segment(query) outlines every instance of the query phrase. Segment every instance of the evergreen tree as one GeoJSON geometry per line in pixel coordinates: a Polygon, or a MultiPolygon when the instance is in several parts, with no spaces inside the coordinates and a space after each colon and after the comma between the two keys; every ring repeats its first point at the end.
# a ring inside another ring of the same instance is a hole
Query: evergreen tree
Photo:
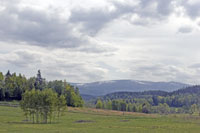
{"type": "Polygon", "coordinates": [[[119,110],[120,104],[119,106],[119,101],[115,100],[113,100],[112,103],[112,110],[119,110]]]}
{"type": "Polygon", "coordinates": [[[123,101],[121,101],[120,104],[120,111],[126,111],[127,106],[125,102],[123,101]]]}
{"type": "Polygon", "coordinates": [[[137,112],[137,106],[134,104],[133,103],[132,112],[137,112]]]}
{"type": "Polygon", "coordinates": [[[42,78],[40,70],[38,70],[38,73],[36,78],[35,81],[34,85],[35,89],[42,90],[46,88],[46,86],[45,79],[42,78]]]}
{"type": "Polygon", "coordinates": [[[6,76],[6,78],[12,77],[11,76],[9,69],[8,71],[5,76],[6,76]]]}
{"type": "Polygon", "coordinates": [[[13,91],[14,91],[14,87],[12,75],[11,76],[9,69],[7,73],[5,76],[5,87],[4,85],[5,89],[5,99],[8,100],[13,100],[11,99],[12,95],[13,91]]]}

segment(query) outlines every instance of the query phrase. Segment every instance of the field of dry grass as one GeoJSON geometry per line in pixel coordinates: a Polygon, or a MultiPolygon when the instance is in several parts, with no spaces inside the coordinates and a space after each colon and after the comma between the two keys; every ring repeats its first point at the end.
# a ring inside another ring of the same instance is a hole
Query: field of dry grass
{"type": "Polygon", "coordinates": [[[152,117],[157,118],[155,117],[160,117],[160,115],[156,114],[147,114],[143,113],[131,112],[126,112],[111,110],[98,109],[92,108],[76,108],[68,107],[68,111],[71,112],[72,112],[76,113],[74,112],[81,113],[93,114],[97,115],[97,114],[101,115],[105,115],[112,116],[110,115],[116,116],[114,115],[119,116],[127,115],[126,116],[128,115],[133,116],[138,116],[142,117],[140,116],[152,117]]]}

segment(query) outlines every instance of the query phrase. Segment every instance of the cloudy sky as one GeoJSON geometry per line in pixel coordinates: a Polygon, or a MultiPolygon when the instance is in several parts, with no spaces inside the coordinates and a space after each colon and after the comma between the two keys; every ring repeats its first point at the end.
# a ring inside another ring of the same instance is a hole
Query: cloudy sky
{"type": "Polygon", "coordinates": [[[8,69],[12,72],[22,73],[28,77],[36,75],[38,69],[41,69],[43,77],[48,80],[61,79],[65,79],[70,82],[88,82],[119,79],[129,79],[159,81],[175,81],[196,84],[200,84],[200,0],[0,0],[0,71],[6,73],[8,69]]]}

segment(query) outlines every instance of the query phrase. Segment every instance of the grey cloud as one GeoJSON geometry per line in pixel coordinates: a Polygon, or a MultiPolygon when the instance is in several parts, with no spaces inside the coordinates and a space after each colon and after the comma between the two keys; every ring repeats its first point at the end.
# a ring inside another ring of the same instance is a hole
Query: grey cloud
{"type": "Polygon", "coordinates": [[[14,43],[18,44],[22,42],[30,45],[34,45],[42,47],[51,48],[64,48],[76,50],[80,50],[80,52],[98,53],[109,52],[110,48],[104,50],[98,43],[91,41],[91,38],[87,34],[83,34],[75,30],[76,26],[66,20],[68,19],[60,18],[58,13],[55,10],[54,13],[48,13],[47,11],[34,9],[30,7],[19,8],[16,3],[10,4],[1,4],[6,8],[0,12],[0,41],[14,43]]]}
{"type": "Polygon", "coordinates": [[[191,33],[193,30],[193,28],[189,26],[182,26],[184,27],[180,27],[178,30],[178,32],[183,33],[191,33]]]}
{"type": "Polygon", "coordinates": [[[200,7],[199,9],[200,5],[200,2],[199,1],[197,2],[191,3],[191,1],[186,0],[182,0],[181,5],[185,8],[187,15],[193,19],[194,19],[200,16],[200,7]]]}
{"type": "Polygon", "coordinates": [[[81,24],[82,27],[81,28],[82,32],[84,32],[92,36],[95,36],[100,30],[106,26],[106,24],[107,24],[115,19],[116,19],[125,14],[133,11],[133,7],[132,6],[124,5],[124,4],[113,1],[112,3],[116,8],[116,10],[110,11],[106,8],[94,8],[86,10],[84,9],[76,9],[72,10],[70,19],[68,20],[72,23],[76,23],[81,24]]]}
{"type": "Polygon", "coordinates": [[[137,13],[141,15],[142,16],[149,17],[153,17],[153,18],[157,17],[158,18],[162,18],[164,16],[168,16],[173,10],[173,6],[172,4],[173,0],[141,0],[139,6],[137,10],[137,13]]]}
{"type": "Polygon", "coordinates": [[[200,63],[195,63],[197,64],[190,65],[189,68],[200,68],[200,63]]]}
{"type": "Polygon", "coordinates": [[[117,9],[113,10],[109,10],[109,8],[96,8],[86,9],[88,10],[81,8],[77,9],[73,9],[71,12],[71,17],[70,15],[69,21],[72,23],[78,23],[82,25],[81,30],[86,33],[90,35],[90,36],[94,36],[103,28],[110,22],[120,17],[125,14],[129,13],[134,12],[134,6],[130,5],[128,5],[114,1],[111,1],[110,4],[112,5],[117,9]]]}
{"type": "MultiPolygon", "coordinates": [[[[166,20],[170,15],[170,14],[174,13],[176,8],[182,6],[186,11],[187,15],[191,18],[197,17],[200,15],[200,11],[199,7],[200,5],[200,1],[196,4],[191,4],[186,0],[177,1],[175,0],[139,0],[139,4],[134,4],[131,2],[125,0],[121,2],[112,0],[109,3],[115,7],[115,10],[110,11],[106,8],[96,8],[86,9],[88,10],[81,8],[72,10],[70,19],[68,20],[72,23],[80,24],[81,26],[81,31],[88,34],[92,36],[94,36],[109,23],[110,23],[114,20],[122,17],[129,22],[134,25],[139,25],[143,26],[151,24],[156,24],[151,22],[155,21],[159,21],[166,20]],[[138,15],[138,19],[134,20],[130,20],[132,15],[138,15]]],[[[181,29],[180,32],[184,32],[184,33],[188,32],[188,29],[181,29]]]]}
{"type": "MultiPolygon", "coordinates": [[[[53,10],[54,14],[45,12],[47,11],[37,10],[29,7],[23,8],[19,8],[16,1],[10,2],[8,3],[4,0],[3,4],[0,4],[6,8],[0,12],[0,41],[22,42],[27,42],[28,44],[41,46],[45,47],[62,48],[77,48],[81,49],[89,47],[90,51],[94,48],[98,46],[98,44],[93,44],[88,38],[88,36],[92,37],[94,36],[109,23],[118,18],[125,16],[124,18],[131,23],[135,25],[145,25],[152,24],[151,21],[159,21],[166,18],[168,16],[174,11],[174,0],[140,0],[138,4],[132,4],[131,2],[123,1],[125,2],[109,1],[109,5],[110,4],[115,7],[115,10],[109,10],[109,8],[93,8],[89,9],[77,8],[72,10],[69,20],[67,19],[59,18],[59,15],[53,10]],[[133,20],[130,19],[133,14],[138,14],[139,19],[133,20]],[[81,46],[83,48],[78,48],[81,46]]],[[[180,29],[180,31],[185,33],[190,31],[187,29],[180,29]]],[[[190,9],[190,5],[185,2],[185,8],[190,9]]],[[[93,51],[102,51],[97,48],[93,51]]]]}
{"type": "Polygon", "coordinates": [[[32,64],[36,64],[41,63],[41,61],[39,57],[40,57],[39,54],[35,53],[32,52],[28,50],[29,51],[25,50],[17,50],[13,52],[5,55],[2,55],[3,58],[1,59],[9,65],[14,66],[20,67],[27,68],[31,67],[32,64]]]}
{"type": "Polygon", "coordinates": [[[116,13],[110,13],[101,9],[82,10],[81,9],[77,10],[77,9],[71,12],[70,22],[73,23],[81,23],[83,27],[82,28],[83,31],[92,36],[93,36],[100,30],[109,22],[118,16],[116,13]]]}
{"type": "Polygon", "coordinates": [[[158,0],[157,7],[157,12],[165,16],[167,16],[174,10],[173,7],[173,3],[172,5],[173,0],[158,0]]]}
{"type": "Polygon", "coordinates": [[[37,11],[33,9],[27,8],[20,10],[16,7],[11,9],[7,8],[1,12],[0,13],[0,30],[1,40],[5,41],[18,42],[16,41],[22,42],[26,42],[35,45],[46,47],[61,47],[65,48],[72,47],[77,47],[80,45],[86,44],[89,42],[84,37],[73,35],[72,28],[67,22],[61,22],[61,21],[58,17],[54,16],[50,16],[44,12],[37,11]]]}
{"type": "MultiPolygon", "coordinates": [[[[96,34],[110,22],[125,15],[136,14],[140,17],[143,18],[159,19],[163,19],[163,17],[167,16],[173,11],[172,4],[172,0],[162,1],[164,0],[141,0],[139,4],[140,5],[136,5],[128,2],[122,2],[112,1],[110,2],[116,9],[112,11],[107,10],[109,9],[103,8],[93,8],[88,10],[82,9],[76,9],[72,10],[70,19],[69,19],[71,23],[78,23],[82,25],[81,30],[86,33],[92,36],[96,35],[96,34]],[[153,4],[157,5],[153,8],[151,8],[151,7],[153,4]]],[[[143,23],[139,22],[132,23],[135,24],[146,25],[145,20],[143,23]]]]}

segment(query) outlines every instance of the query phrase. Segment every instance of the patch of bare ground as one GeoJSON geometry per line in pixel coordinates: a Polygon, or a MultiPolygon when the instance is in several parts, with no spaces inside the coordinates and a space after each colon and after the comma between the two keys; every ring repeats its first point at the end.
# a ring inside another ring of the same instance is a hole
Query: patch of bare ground
{"type": "Polygon", "coordinates": [[[151,117],[155,118],[159,116],[158,114],[147,114],[143,113],[131,112],[126,112],[111,110],[100,109],[90,108],[78,108],[68,107],[68,111],[71,112],[78,113],[76,112],[83,113],[92,114],[105,115],[109,115],[107,116],[112,115],[116,115],[120,116],[127,115],[136,116],[151,117]]]}
{"type": "Polygon", "coordinates": [[[88,120],[77,120],[79,121],[75,121],[75,123],[91,123],[96,121],[88,120]]]}

